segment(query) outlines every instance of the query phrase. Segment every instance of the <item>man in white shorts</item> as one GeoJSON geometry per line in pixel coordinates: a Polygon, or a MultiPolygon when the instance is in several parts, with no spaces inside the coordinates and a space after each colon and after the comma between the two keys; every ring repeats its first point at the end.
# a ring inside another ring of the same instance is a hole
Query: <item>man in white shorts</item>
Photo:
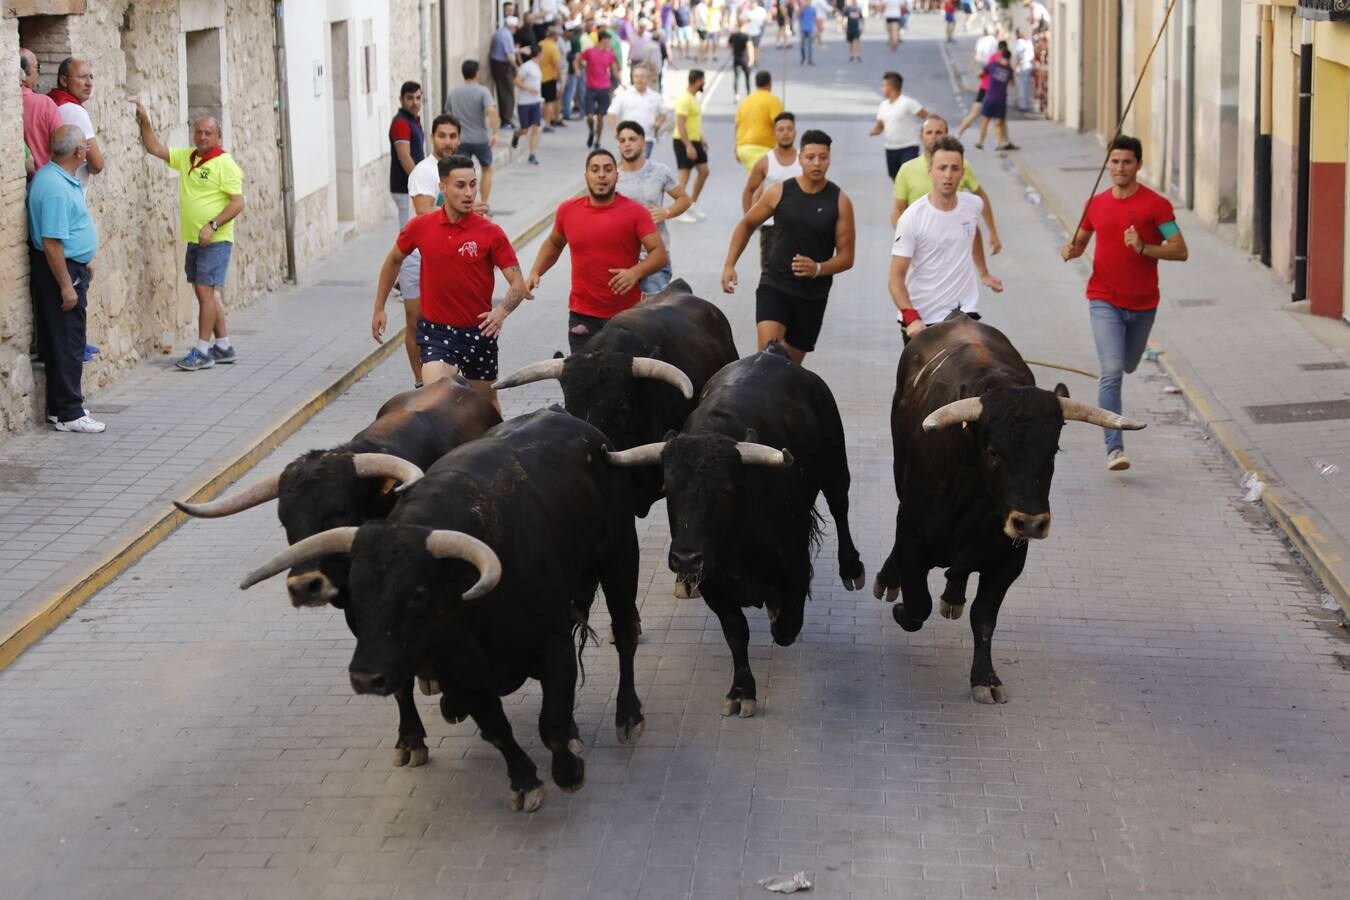
{"type": "Polygon", "coordinates": [[[976,195],[958,190],[964,171],[964,150],[959,140],[947,135],[934,142],[929,171],[934,185],[930,193],[909,206],[901,216],[896,229],[889,276],[889,290],[900,315],[906,341],[928,325],[937,324],[958,310],[978,318],[979,285],[984,284],[998,294],[1003,290],[1002,282],[987,270],[979,227],[984,202],[976,195]]]}

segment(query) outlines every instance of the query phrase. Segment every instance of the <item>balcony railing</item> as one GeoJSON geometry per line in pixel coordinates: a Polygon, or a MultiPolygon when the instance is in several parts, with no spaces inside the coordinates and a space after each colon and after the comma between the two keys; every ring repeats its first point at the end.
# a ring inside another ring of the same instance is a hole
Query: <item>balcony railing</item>
{"type": "Polygon", "coordinates": [[[1300,16],[1307,19],[1350,22],[1350,0],[1298,0],[1297,11],[1300,16]]]}

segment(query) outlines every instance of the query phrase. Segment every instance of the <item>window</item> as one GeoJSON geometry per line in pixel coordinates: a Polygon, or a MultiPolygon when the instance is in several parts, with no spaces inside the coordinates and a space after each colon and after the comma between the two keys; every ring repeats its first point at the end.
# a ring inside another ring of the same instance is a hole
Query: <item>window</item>
{"type": "Polygon", "coordinates": [[[219,122],[223,122],[223,92],[221,32],[218,27],[185,32],[187,85],[188,122],[193,123],[202,115],[212,116],[219,122]]]}

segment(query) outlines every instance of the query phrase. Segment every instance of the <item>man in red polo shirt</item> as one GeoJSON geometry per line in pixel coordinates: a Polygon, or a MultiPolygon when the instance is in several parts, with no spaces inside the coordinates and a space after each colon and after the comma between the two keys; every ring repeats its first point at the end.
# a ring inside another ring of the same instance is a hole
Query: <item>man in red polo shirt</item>
{"type": "MultiPolygon", "coordinates": [[[[1060,251],[1066,262],[1082,255],[1090,239],[1096,235],[1092,274],[1087,285],[1090,319],[1100,365],[1098,405],[1107,411],[1122,412],[1122,374],[1134,372],[1144,353],[1160,300],[1157,266],[1159,260],[1184,261],[1188,258],[1187,244],[1177,224],[1171,202],[1136,181],[1143,154],[1139,139],[1121,134],[1112,141],[1107,164],[1113,187],[1092,197],[1077,233],[1060,251]]],[[[1120,430],[1104,429],[1108,470],[1121,471],[1130,467],[1120,430]]]]}
{"type": "Polygon", "coordinates": [[[564,248],[571,246],[571,290],[569,298],[569,350],[574,354],[614,315],[637,304],[641,300],[640,280],[663,269],[669,257],[649,211],[642,205],[617,193],[618,169],[614,156],[606,149],[592,149],[586,161],[587,196],[566,201],[557,208],[553,230],[543,242],[525,286],[530,299],[542,276],[557,262],[564,248]]]}
{"type": "Polygon", "coordinates": [[[405,256],[419,250],[421,258],[421,315],[416,328],[424,385],[461,374],[496,405],[496,395],[491,386],[498,376],[498,335],[505,319],[526,297],[521,271],[509,240],[501,227],[473,211],[478,185],[471,158],[453,154],[438,161],[443,206],[409,220],[385,260],[379,276],[372,327],[372,336],[382,344],[387,322],[384,306],[405,256]],[[500,269],[511,285],[504,303],[493,309],[494,269],[500,269]]]}

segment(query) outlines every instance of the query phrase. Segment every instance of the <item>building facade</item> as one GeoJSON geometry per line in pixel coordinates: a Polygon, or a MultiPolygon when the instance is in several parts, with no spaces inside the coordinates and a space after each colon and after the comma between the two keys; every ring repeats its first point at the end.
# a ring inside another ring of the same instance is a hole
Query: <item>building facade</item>
{"type": "MultiPolygon", "coordinates": [[[[196,302],[183,278],[175,175],[143,150],[128,96],[140,96],[163,140],[170,145],[190,145],[189,122],[201,113],[215,115],[222,123],[224,145],[244,168],[247,208],[236,225],[236,248],[223,298],[233,310],[297,277],[349,236],[394,214],[387,181],[389,158],[387,131],[402,82],[415,79],[424,85],[426,123],[439,111],[447,84],[453,87],[463,58],[483,57],[495,13],[493,0],[7,0],[0,15],[0,54],[12,60],[14,77],[0,85],[0,131],[12,152],[23,142],[18,50],[33,49],[42,64],[42,92],[53,87],[59,62],[70,55],[89,60],[95,71],[95,90],[87,105],[105,161],[105,170],[92,178],[87,198],[102,239],[89,299],[89,337],[102,351],[85,369],[85,392],[92,393],[158,351],[166,331],[182,342],[195,332],[196,302]]],[[[35,365],[25,217],[26,182],[22,151],[0,154],[0,437],[40,423],[41,367],[35,365]]]]}
{"type": "Polygon", "coordinates": [[[1060,0],[1054,3],[1057,34],[1050,72],[1050,115],[1068,126],[1110,138],[1158,33],[1162,37],[1121,129],[1142,139],[1145,155],[1141,178],[1257,256],[1290,283],[1292,300],[1308,299],[1313,314],[1344,317],[1350,283],[1343,261],[1347,249],[1345,164],[1350,113],[1350,0],[1060,0]]]}

